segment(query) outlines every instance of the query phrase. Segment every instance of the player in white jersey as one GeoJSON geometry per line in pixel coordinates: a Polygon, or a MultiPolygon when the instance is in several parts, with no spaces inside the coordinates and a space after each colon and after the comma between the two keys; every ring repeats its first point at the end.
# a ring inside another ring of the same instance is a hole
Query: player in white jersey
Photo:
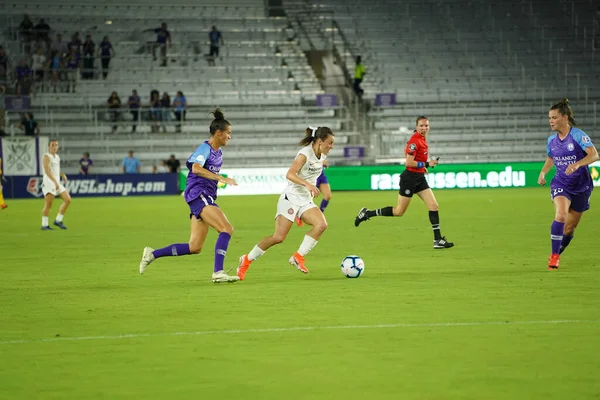
{"type": "Polygon", "coordinates": [[[48,153],[44,154],[42,159],[43,167],[43,174],[42,189],[45,201],[42,218],[42,230],[51,230],[48,221],[48,216],[55,197],[59,197],[63,200],[63,204],[61,205],[57,216],[53,224],[62,229],[67,229],[63,222],[64,215],[71,202],[71,198],[65,187],[60,183],[61,177],[66,184],[67,178],[65,174],[60,172],[60,158],[57,153],[59,145],[57,140],[51,140],[48,147],[48,153]]]}
{"type": "Polygon", "coordinates": [[[326,156],[334,146],[334,135],[329,127],[308,127],[305,132],[305,136],[298,145],[302,146],[286,175],[288,183],[279,199],[275,218],[276,225],[274,234],[265,238],[259,243],[247,254],[240,257],[240,263],[237,270],[238,277],[243,280],[252,261],[263,255],[267,249],[284,241],[294,222],[296,216],[305,223],[312,226],[305,236],[297,252],[289,259],[289,263],[304,273],[309,273],[304,263],[304,256],[315,247],[320,237],[327,228],[327,223],[322,211],[313,203],[313,198],[319,194],[319,190],[316,186],[317,179],[321,173],[326,156]]]}

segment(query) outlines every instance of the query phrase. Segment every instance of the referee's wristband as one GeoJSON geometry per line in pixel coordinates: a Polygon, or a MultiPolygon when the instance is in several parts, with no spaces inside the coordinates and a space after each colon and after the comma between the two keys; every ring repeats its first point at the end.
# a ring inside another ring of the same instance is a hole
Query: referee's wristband
{"type": "Polygon", "coordinates": [[[419,161],[418,163],[417,161],[417,168],[420,168],[429,167],[429,162],[423,162],[419,161]]]}

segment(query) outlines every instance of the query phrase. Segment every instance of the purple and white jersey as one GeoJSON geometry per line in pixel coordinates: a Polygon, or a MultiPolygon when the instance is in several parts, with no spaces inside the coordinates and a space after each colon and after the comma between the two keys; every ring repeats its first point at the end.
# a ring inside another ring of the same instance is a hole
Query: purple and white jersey
{"type": "Polygon", "coordinates": [[[188,203],[198,198],[202,195],[209,196],[216,200],[217,196],[217,181],[201,177],[192,173],[192,164],[197,163],[214,174],[219,174],[223,162],[221,149],[215,151],[206,141],[199,146],[186,162],[186,165],[189,170],[186,183],[186,188],[184,194],[185,201],[188,203]]]}
{"type": "Polygon", "coordinates": [[[572,164],[582,159],[588,154],[584,150],[593,145],[589,136],[581,130],[575,127],[571,127],[570,131],[562,141],[556,133],[549,137],[547,143],[547,154],[553,161],[556,168],[556,174],[551,183],[551,188],[562,188],[573,193],[577,193],[587,191],[593,185],[590,173],[588,167],[582,167],[569,176],[565,172],[568,165],[572,164]]]}

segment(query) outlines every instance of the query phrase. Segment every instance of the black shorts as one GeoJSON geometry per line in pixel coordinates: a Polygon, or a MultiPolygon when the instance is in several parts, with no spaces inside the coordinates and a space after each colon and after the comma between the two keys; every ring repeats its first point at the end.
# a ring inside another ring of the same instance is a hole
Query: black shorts
{"type": "Polygon", "coordinates": [[[425,175],[421,173],[416,173],[405,169],[402,173],[400,177],[400,184],[399,195],[405,197],[412,197],[414,194],[430,188],[425,178],[425,175]]]}

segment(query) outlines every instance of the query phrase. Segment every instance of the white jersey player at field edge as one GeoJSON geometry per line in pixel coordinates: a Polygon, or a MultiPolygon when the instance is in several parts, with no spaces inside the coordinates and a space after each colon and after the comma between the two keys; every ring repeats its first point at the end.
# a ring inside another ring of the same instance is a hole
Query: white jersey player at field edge
{"type": "Polygon", "coordinates": [[[60,172],[60,158],[57,153],[59,148],[58,140],[50,140],[48,148],[48,152],[42,157],[43,169],[42,189],[44,196],[44,207],[42,213],[42,230],[52,230],[49,225],[48,221],[48,217],[55,197],[60,197],[63,201],[53,225],[63,229],[67,229],[63,222],[64,215],[71,202],[71,198],[65,187],[61,184],[60,180],[61,176],[66,185],[67,179],[65,174],[60,172]]]}
{"type": "Polygon", "coordinates": [[[305,236],[298,250],[289,258],[289,263],[305,274],[309,272],[305,265],[304,260],[305,255],[315,247],[320,237],[327,228],[327,223],[323,213],[313,202],[313,198],[319,194],[319,190],[316,186],[317,179],[322,172],[324,162],[334,143],[334,135],[331,129],[327,127],[310,127],[305,130],[305,136],[299,143],[301,148],[286,175],[288,184],[279,198],[275,219],[276,225],[274,234],[265,238],[259,243],[247,254],[242,256],[237,271],[238,277],[243,280],[251,263],[264,254],[267,249],[284,241],[294,222],[296,217],[312,227],[305,236]]]}

